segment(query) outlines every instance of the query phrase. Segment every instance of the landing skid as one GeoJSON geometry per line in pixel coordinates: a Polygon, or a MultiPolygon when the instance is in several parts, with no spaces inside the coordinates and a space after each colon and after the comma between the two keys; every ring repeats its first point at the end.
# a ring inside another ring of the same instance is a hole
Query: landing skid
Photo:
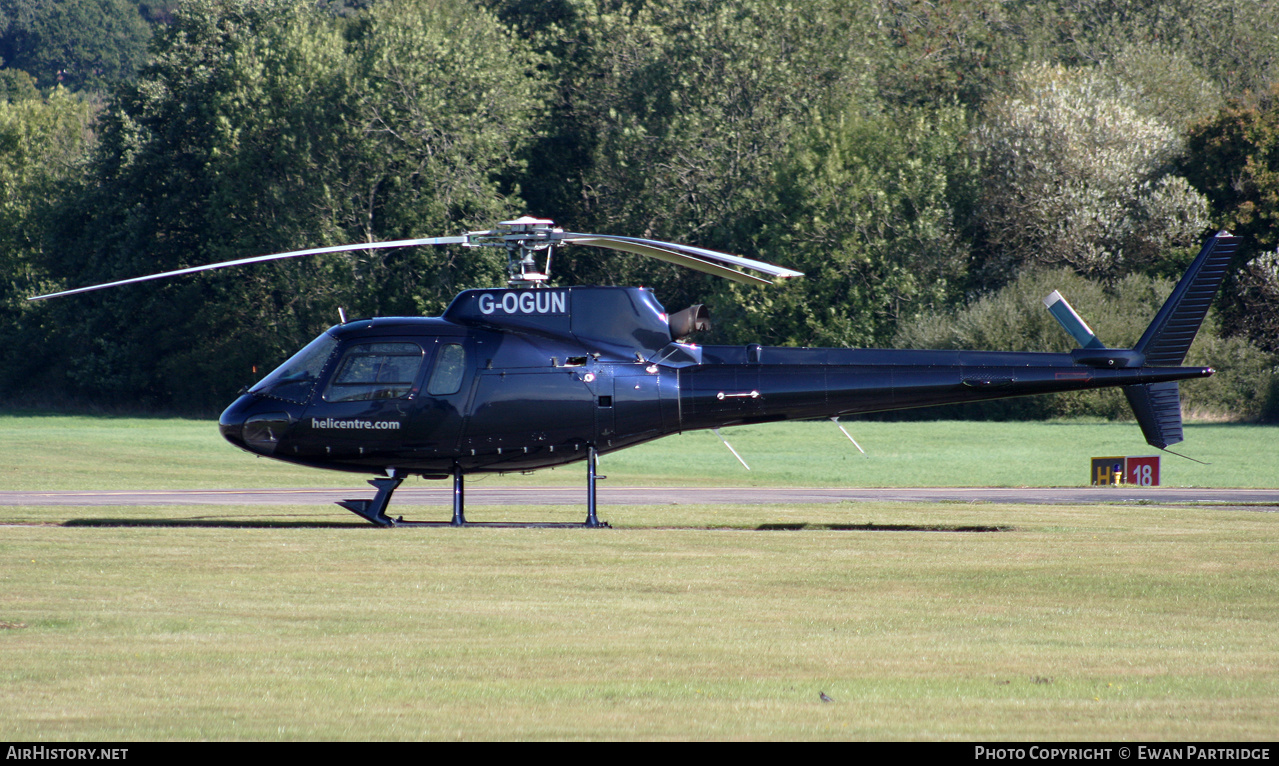
{"type": "Polygon", "coordinates": [[[378,490],[373,500],[361,499],[348,499],[336,503],[378,526],[388,527],[395,526],[400,522],[387,516],[385,512],[393,493],[403,481],[402,477],[393,475],[386,478],[369,479],[368,483],[378,490]]]}
{"type": "MultiPolygon", "coordinates": [[[[516,528],[539,529],[545,528],[554,529],[576,529],[589,528],[585,523],[571,522],[467,522],[462,525],[456,525],[448,521],[417,521],[398,518],[393,520],[392,526],[399,527],[422,527],[451,528],[459,526],[470,528],[516,528]]],[[[613,528],[606,522],[601,522],[594,528],[613,528]]]]}
{"type": "Polygon", "coordinates": [[[450,522],[407,521],[400,517],[392,518],[385,514],[392,495],[404,480],[397,475],[395,469],[388,469],[388,477],[372,479],[367,482],[378,491],[373,499],[349,499],[338,501],[338,505],[355,513],[376,526],[387,527],[410,526],[443,527],[543,528],[611,528],[611,524],[599,521],[597,514],[596,491],[596,481],[608,478],[597,474],[597,452],[593,445],[588,448],[587,519],[582,524],[562,522],[467,522],[464,512],[464,490],[463,473],[459,465],[455,464],[453,468],[453,518],[450,522]]]}

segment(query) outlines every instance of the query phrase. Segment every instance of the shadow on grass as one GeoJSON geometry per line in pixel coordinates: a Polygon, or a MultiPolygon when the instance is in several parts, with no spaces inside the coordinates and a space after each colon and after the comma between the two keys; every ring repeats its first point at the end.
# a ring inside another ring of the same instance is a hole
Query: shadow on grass
{"type": "Polygon", "coordinates": [[[62,527],[126,527],[149,528],[331,528],[338,529],[367,528],[374,529],[372,525],[356,522],[297,521],[271,520],[184,519],[179,520],[135,519],[72,519],[61,523],[62,527]]]}
{"type": "MultiPolygon", "coordinates": [[[[319,529],[384,529],[364,522],[197,518],[191,519],[98,519],[88,518],[67,520],[59,525],[65,527],[115,528],[230,528],[291,529],[296,528],[319,529]]],[[[833,531],[986,533],[1015,531],[1013,526],[879,524],[838,524],[797,522],[763,524],[755,527],[689,526],[631,526],[626,528],[636,531],[656,529],[698,531],[833,531]]],[[[585,529],[582,523],[550,522],[468,522],[464,528],[543,529],[550,528],[585,529]]],[[[448,522],[406,522],[393,528],[421,527],[426,528],[449,528],[454,526],[448,522]]],[[[606,522],[601,528],[612,529],[606,522]]]]}
{"type": "Polygon", "coordinates": [[[797,523],[776,523],[761,525],[755,528],[759,531],[829,530],[838,531],[915,532],[952,532],[981,533],[1014,531],[1015,527],[1007,526],[937,525],[885,524],[819,524],[797,523]]]}

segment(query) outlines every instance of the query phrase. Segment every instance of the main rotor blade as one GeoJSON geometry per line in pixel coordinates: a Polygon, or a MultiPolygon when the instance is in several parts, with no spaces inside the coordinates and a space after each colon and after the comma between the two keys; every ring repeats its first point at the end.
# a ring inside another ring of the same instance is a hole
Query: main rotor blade
{"type": "MultiPolygon", "coordinates": [[[[803,276],[803,273],[768,263],[717,251],[676,243],[610,235],[602,235],[571,233],[564,233],[564,241],[585,244],[578,238],[588,238],[610,242],[614,245],[592,244],[633,252],[639,252],[619,246],[623,244],[638,245],[655,248],[689,258],[703,264],[710,263],[722,266],[734,266],[760,272],[774,278],[786,279],[803,276]]],[[[685,264],[692,268],[698,268],[690,264],[685,264]]]]}
{"type": "Polygon", "coordinates": [[[79,288],[28,298],[29,301],[37,301],[131,284],[218,269],[317,254],[350,251],[431,245],[464,244],[468,241],[466,236],[454,236],[342,245],[307,249],[259,256],[192,267],[79,288]]]}
{"type": "Polygon", "coordinates": [[[640,254],[717,276],[748,284],[772,284],[770,280],[763,279],[759,277],[695,258],[676,251],[638,243],[619,242],[610,238],[589,236],[578,236],[571,238],[566,237],[563,241],[575,244],[593,246],[640,254]]]}

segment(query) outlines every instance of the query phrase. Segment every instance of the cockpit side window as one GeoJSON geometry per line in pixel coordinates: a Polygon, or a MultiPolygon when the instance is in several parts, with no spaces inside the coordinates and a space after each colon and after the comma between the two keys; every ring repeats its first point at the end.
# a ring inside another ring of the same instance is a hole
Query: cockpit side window
{"type": "Polygon", "coordinates": [[[337,340],[325,332],[314,340],[249,390],[253,393],[302,404],[308,401],[320,376],[337,345],[337,340]]]}
{"type": "Polygon", "coordinates": [[[435,396],[441,396],[454,394],[460,389],[465,371],[465,353],[463,347],[457,344],[446,344],[441,346],[428,384],[428,394],[435,396]]]}
{"type": "Polygon", "coordinates": [[[323,400],[330,402],[342,402],[405,398],[410,395],[424,360],[424,352],[418,344],[409,342],[359,343],[348,348],[323,394],[323,400]]]}

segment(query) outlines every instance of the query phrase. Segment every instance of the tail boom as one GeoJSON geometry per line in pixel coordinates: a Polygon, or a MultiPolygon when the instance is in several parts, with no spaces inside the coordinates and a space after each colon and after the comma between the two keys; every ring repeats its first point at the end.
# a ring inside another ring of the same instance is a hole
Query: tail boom
{"type": "MultiPolygon", "coordinates": [[[[795,365],[787,359],[816,351],[807,349],[762,348],[763,364],[713,362],[679,369],[680,429],[714,428],[731,425],[876,412],[1121,386],[1127,388],[1169,384],[1213,374],[1211,368],[1155,368],[1141,367],[1102,369],[1076,363],[1069,354],[876,350],[851,350],[824,354],[843,358],[827,360],[825,364],[795,365]]],[[[723,347],[706,347],[707,356],[723,351],[723,347]]]]}

